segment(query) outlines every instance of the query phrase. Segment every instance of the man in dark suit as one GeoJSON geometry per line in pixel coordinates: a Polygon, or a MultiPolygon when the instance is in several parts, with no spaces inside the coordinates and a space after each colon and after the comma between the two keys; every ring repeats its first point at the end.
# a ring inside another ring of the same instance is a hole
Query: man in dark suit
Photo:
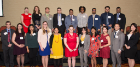
{"type": "Polygon", "coordinates": [[[53,28],[58,27],[59,29],[59,33],[61,33],[61,37],[64,37],[65,27],[65,21],[64,23],[66,15],[61,13],[61,8],[59,7],[57,8],[57,12],[58,13],[54,14],[53,19],[53,28]]]}
{"type": "Polygon", "coordinates": [[[124,14],[121,13],[121,9],[122,8],[118,7],[117,6],[116,11],[118,13],[114,14],[114,22],[112,26],[112,27],[114,31],[114,27],[115,23],[118,23],[120,25],[120,29],[123,33],[124,31],[126,22],[126,18],[124,14]]]}
{"type": "Polygon", "coordinates": [[[110,13],[110,8],[111,7],[107,6],[105,8],[105,13],[102,13],[101,16],[101,24],[104,26],[108,26],[108,32],[109,36],[111,36],[112,30],[112,26],[114,22],[114,17],[112,13],[110,13]]]}
{"type": "Polygon", "coordinates": [[[8,67],[9,67],[9,65],[12,67],[14,67],[14,61],[13,48],[14,44],[12,42],[12,36],[14,32],[14,30],[10,29],[11,23],[10,21],[7,21],[6,24],[7,29],[5,29],[1,32],[1,36],[2,46],[4,57],[5,66],[8,67]]]}

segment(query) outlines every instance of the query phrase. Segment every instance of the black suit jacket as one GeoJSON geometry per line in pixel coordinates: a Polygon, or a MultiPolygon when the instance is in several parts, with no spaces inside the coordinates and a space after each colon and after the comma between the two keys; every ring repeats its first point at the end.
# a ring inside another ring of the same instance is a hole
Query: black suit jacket
{"type": "MultiPolygon", "coordinates": [[[[126,19],[125,15],[121,13],[120,12],[119,18],[121,18],[121,20],[118,20],[118,24],[120,25],[120,29],[124,29],[123,30],[125,29],[126,19]]],[[[117,14],[114,14],[114,22],[112,26],[112,28],[114,28],[117,18],[117,14]]]]}
{"type": "Polygon", "coordinates": [[[126,36],[130,33],[126,33],[125,40],[125,44],[128,46],[130,46],[130,49],[137,49],[137,44],[139,40],[139,33],[132,34],[132,35],[128,41],[128,36],[126,36]]]}
{"type": "MultiPolygon", "coordinates": [[[[58,27],[58,14],[54,14],[53,19],[53,28],[56,27],[58,27]]],[[[66,15],[61,13],[61,19],[62,23],[61,30],[65,31],[65,21],[64,23],[66,15]],[[62,20],[63,17],[64,20],[62,20]]]]}
{"type": "MultiPolygon", "coordinates": [[[[9,45],[8,38],[8,34],[7,29],[4,29],[1,33],[1,37],[2,45],[2,49],[6,50],[10,49],[8,46],[9,45]],[[5,36],[4,33],[7,32],[7,34],[5,36]]],[[[11,36],[10,44],[12,44],[11,48],[12,50],[14,45],[12,42],[12,36],[15,31],[11,29],[10,28],[11,34],[10,38],[11,36]]]]}

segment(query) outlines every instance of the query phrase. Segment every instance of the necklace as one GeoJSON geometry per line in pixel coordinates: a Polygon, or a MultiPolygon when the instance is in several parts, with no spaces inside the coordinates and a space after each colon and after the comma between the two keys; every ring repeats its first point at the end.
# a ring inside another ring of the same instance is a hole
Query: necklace
{"type": "Polygon", "coordinates": [[[60,42],[59,41],[59,34],[58,37],[58,41],[55,40],[56,43],[60,42]]]}

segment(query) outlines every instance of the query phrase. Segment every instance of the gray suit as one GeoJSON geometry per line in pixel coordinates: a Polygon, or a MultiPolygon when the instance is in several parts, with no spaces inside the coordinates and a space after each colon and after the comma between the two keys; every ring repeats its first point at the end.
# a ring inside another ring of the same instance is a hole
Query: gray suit
{"type": "Polygon", "coordinates": [[[114,35],[115,31],[111,34],[111,35],[111,54],[113,65],[113,67],[116,67],[116,61],[117,61],[117,67],[121,67],[121,54],[118,54],[118,50],[122,50],[121,51],[123,50],[124,40],[125,42],[125,37],[124,33],[123,33],[120,31],[119,30],[115,37],[114,38],[115,33],[114,35]],[[117,60],[116,60],[116,59],[117,59],[117,60]]]}
{"type": "Polygon", "coordinates": [[[73,15],[73,18],[71,22],[71,18],[69,14],[67,17],[66,15],[65,21],[66,31],[68,34],[68,29],[70,25],[74,25],[73,26],[75,30],[74,33],[76,33],[77,25],[78,24],[77,17],[73,15]]]}
{"type": "MultiPolygon", "coordinates": [[[[81,67],[84,67],[82,66],[87,67],[87,63],[88,59],[87,59],[89,47],[90,45],[90,35],[86,35],[84,41],[84,47],[82,47],[79,45],[79,50],[80,58],[81,67]],[[84,54],[84,59],[85,63],[83,65],[83,56],[84,54]],[[87,50],[87,52],[86,54],[84,50],[87,50]]],[[[80,43],[79,44],[81,43],[81,35],[82,37],[81,33],[79,36],[79,41],[80,43]]]]}
{"type": "Polygon", "coordinates": [[[41,26],[42,28],[42,24],[44,21],[48,21],[47,22],[50,29],[53,29],[53,17],[50,13],[49,15],[49,19],[46,15],[45,13],[43,16],[42,14],[41,21],[41,26]]]}
{"type": "Polygon", "coordinates": [[[14,30],[10,29],[10,44],[12,44],[12,46],[10,47],[7,46],[9,45],[8,38],[8,34],[7,29],[6,29],[2,31],[1,34],[2,47],[3,51],[4,57],[5,66],[8,67],[9,67],[10,64],[12,66],[10,67],[14,67],[14,60],[13,49],[14,45],[11,40],[12,38],[12,36],[14,32],[14,30]],[[7,32],[7,34],[3,34],[6,33],[7,32]]]}

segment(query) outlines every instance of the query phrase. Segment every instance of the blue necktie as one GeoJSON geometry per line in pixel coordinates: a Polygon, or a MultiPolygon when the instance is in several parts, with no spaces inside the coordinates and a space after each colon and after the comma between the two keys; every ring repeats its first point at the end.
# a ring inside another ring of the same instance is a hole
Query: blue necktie
{"type": "Polygon", "coordinates": [[[115,39],[116,33],[115,31],[114,37],[115,39]]]}
{"type": "Polygon", "coordinates": [[[119,13],[117,13],[117,18],[116,23],[118,23],[119,13]]]}
{"type": "Polygon", "coordinates": [[[108,14],[107,12],[106,20],[107,26],[109,24],[108,19],[108,14]]]}

